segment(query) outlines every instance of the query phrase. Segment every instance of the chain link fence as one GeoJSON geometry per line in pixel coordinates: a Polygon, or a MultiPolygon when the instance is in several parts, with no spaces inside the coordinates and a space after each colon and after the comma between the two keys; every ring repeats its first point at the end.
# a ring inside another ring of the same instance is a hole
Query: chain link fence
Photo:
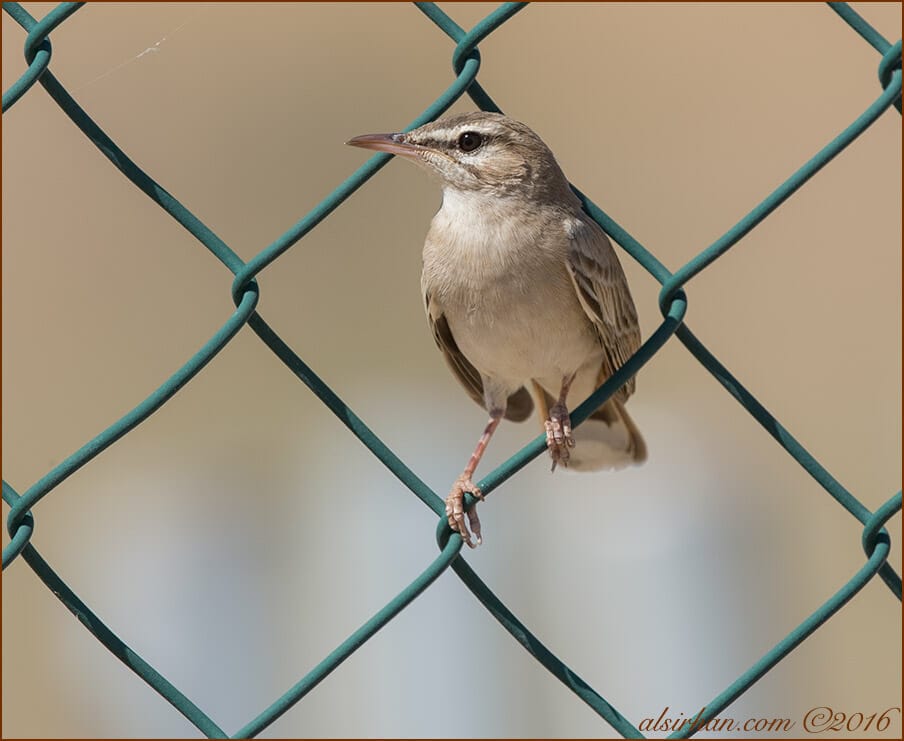
{"type": "MultiPolygon", "coordinates": [[[[272,704],[232,735],[253,738],[308,694],[326,676],[427,589],[446,569],[451,568],[488,611],[536,660],[624,737],[643,737],[638,728],[559,659],[496,596],[459,555],[463,541],[447,528],[443,501],[339,397],[271,327],[257,310],[260,292],[255,277],[311,231],[388,162],[389,155],[374,155],[284,235],[246,262],[162,186],[126,155],[75,101],[48,69],[52,51],[49,34],[82,7],[82,3],[63,3],[39,21],[17,3],[4,3],[4,11],[28,33],[24,44],[28,70],[2,95],[4,113],[39,83],[59,107],[97,148],[140,190],[179,223],[233,273],[232,296],[236,308],[219,329],[174,375],[133,409],[22,492],[3,480],[3,499],[10,508],[7,525],[11,540],[3,552],[3,568],[20,558],[102,644],[208,737],[228,737],[228,733],[125,643],[74,593],[30,543],[36,522],[31,512],[38,502],[169,401],[246,326],[275,354],[417,498],[439,516],[435,534],[440,553],[410,584],[272,704]]],[[[865,563],[841,583],[836,593],[708,703],[701,724],[721,713],[878,575],[899,600],[902,581],[887,562],[891,540],[883,525],[902,508],[900,490],[873,513],[835,479],[694,335],[684,320],[688,302],[685,286],[765,219],[891,107],[901,110],[901,41],[891,44],[845,3],[829,3],[829,7],[879,54],[877,97],[858,117],[719,239],[677,270],[672,272],[585,195],[577,191],[587,211],[662,287],[658,298],[663,320],[634,356],[571,415],[576,426],[651,359],[668,342],[675,337],[793,459],[859,523],[865,563]]],[[[438,117],[466,93],[481,110],[500,110],[476,78],[482,62],[477,46],[526,6],[521,3],[505,3],[467,31],[433,3],[415,3],[416,7],[453,42],[452,65],[456,79],[407,129],[411,129],[438,117]]],[[[541,435],[480,481],[486,496],[545,451],[545,437],[541,435]]],[[[691,735],[693,728],[673,733],[675,738],[691,735]]]]}

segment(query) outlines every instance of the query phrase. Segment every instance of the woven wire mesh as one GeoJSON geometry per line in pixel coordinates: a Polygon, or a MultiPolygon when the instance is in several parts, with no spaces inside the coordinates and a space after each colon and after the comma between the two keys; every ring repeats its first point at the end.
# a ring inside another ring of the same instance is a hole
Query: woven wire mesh
{"type": "MultiPolygon", "coordinates": [[[[236,309],[215,335],[152,395],[20,494],[3,481],[3,497],[11,509],[7,525],[12,540],[2,553],[4,568],[20,556],[49,588],[109,650],[167,700],[201,731],[212,738],[227,735],[215,722],[112,632],[54,572],[30,542],[35,523],[31,511],[44,496],[160,408],[203,368],[246,324],[406,487],[439,516],[436,535],[440,553],[415,580],[275,702],[234,734],[237,738],[257,735],[293,706],[352,653],[421,594],[449,567],[526,650],[624,737],[642,737],[637,727],[547,649],[458,556],[462,543],[445,525],[443,501],[410,470],[271,328],[256,311],[259,295],[255,277],[313,229],[390,159],[380,154],[369,160],[296,225],[248,262],[243,262],[221,239],[129,158],[78,105],[47,69],[52,54],[48,35],[82,6],[78,3],[63,3],[39,22],[16,3],[4,3],[5,11],[28,32],[24,51],[29,70],[3,95],[4,112],[39,82],[62,110],[125,176],[200,241],[234,274],[232,293],[236,309]]],[[[838,591],[707,705],[703,721],[717,716],[852,598],[877,574],[900,600],[901,580],[886,562],[891,542],[883,524],[902,508],[900,491],[873,513],[833,478],[698,340],[683,321],[688,301],[683,286],[737,243],[893,105],[901,111],[901,42],[891,45],[844,3],[829,6],[881,55],[879,67],[880,94],[866,110],[730,230],[674,273],[580,192],[586,211],[663,286],[659,296],[663,321],[626,365],[574,411],[573,420],[577,425],[675,336],[763,428],[840,504],[863,525],[862,542],[867,561],[838,591]]],[[[456,44],[452,60],[456,80],[408,129],[437,118],[465,93],[483,110],[500,110],[476,80],[481,60],[476,46],[523,8],[524,4],[504,4],[467,32],[434,4],[416,6],[456,44]]],[[[546,449],[542,435],[481,480],[481,487],[487,495],[546,449]]]]}

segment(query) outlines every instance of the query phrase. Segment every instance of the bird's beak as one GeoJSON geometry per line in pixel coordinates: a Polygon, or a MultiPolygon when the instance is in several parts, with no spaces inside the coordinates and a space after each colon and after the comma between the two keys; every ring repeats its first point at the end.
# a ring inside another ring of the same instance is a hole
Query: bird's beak
{"type": "Polygon", "coordinates": [[[349,145],[393,154],[408,157],[415,157],[421,148],[413,144],[404,141],[404,133],[392,133],[390,134],[368,134],[355,137],[345,143],[349,145]]]}

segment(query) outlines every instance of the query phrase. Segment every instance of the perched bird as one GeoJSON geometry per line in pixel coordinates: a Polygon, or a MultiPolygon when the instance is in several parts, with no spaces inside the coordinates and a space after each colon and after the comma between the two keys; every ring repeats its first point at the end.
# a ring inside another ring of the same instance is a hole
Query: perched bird
{"type": "Polygon", "coordinates": [[[631,356],[641,343],[636,311],[622,268],[605,232],[585,214],[548,146],[527,126],[498,113],[475,112],[443,118],[406,133],[373,134],[354,137],[347,144],[395,154],[419,164],[439,179],[443,192],[442,204],[432,221],[423,249],[422,289],[430,328],[447,364],[472,399],[488,411],[490,418],[466,467],[445,501],[449,524],[471,548],[482,540],[476,506],[465,512],[462,498],[466,492],[483,497],[471,478],[500,419],[526,420],[536,404],[554,469],[558,463],[579,470],[615,469],[646,460],[646,444],[624,405],[636,386],[633,376],[579,428],[577,448],[568,411],[568,396],[578,405],[631,356]]]}

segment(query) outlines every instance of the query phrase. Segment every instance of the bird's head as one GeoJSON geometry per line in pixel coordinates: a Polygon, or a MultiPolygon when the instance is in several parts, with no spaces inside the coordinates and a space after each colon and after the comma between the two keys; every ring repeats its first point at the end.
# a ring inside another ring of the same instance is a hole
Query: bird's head
{"type": "Polygon", "coordinates": [[[496,196],[520,196],[528,198],[559,195],[568,192],[567,182],[552,153],[540,138],[524,124],[497,113],[475,112],[440,119],[406,133],[360,135],[348,141],[349,145],[395,154],[420,164],[440,179],[444,189],[484,192],[496,196]]]}

